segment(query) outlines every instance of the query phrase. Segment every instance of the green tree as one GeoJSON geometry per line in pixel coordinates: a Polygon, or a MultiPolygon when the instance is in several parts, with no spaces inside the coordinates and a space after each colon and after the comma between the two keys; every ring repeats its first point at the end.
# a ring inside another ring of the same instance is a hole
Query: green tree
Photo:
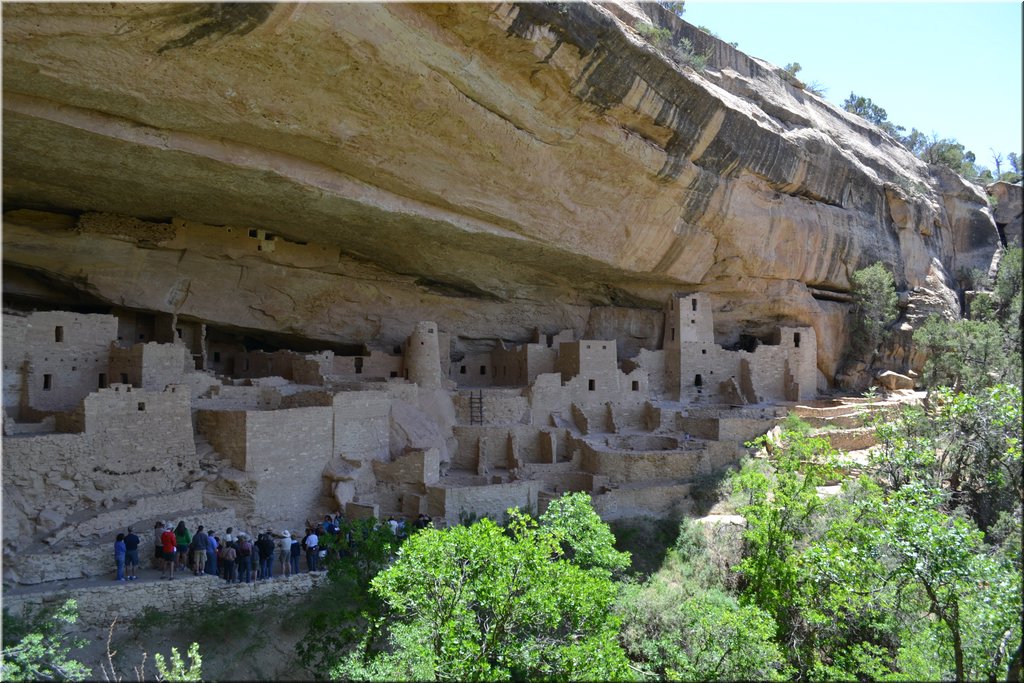
{"type": "Polygon", "coordinates": [[[443,530],[428,529],[412,536],[405,542],[394,564],[373,579],[370,590],[387,605],[387,618],[376,622],[385,641],[383,649],[376,646],[372,634],[331,673],[340,677],[428,678],[438,680],[491,680],[503,678],[582,679],[627,679],[628,662],[616,639],[619,622],[611,610],[617,591],[606,565],[618,566],[615,554],[610,548],[589,547],[568,524],[580,512],[572,502],[542,524],[515,510],[509,510],[509,524],[503,529],[488,519],[443,530]],[[586,568],[567,558],[563,543],[570,547],[586,568]]]}
{"type": "Polygon", "coordinates": [[[747,503],[738,510],[746,519],[747,526],[744,536],[747,543],[747,551],[738,568],[744,582],[741,598],[745,604],[755,604],[773,617],[777,625],[779,642],[788,642],[794,631],[797,616],[793,609],[797,590],[798,568],[793,560],[798,548],[822,503],[815,488],[835,475],[837,453],[831,447],[827,438],[794,431],[783,431],[778,439],[767,436],[755,440],[752,445],[763,446],[769,455],[773,472],[768,473],[750,463],[743,467],[733,480],[734,489],[744,495],[747,503]]]}
{"type": "Polygon", "coordinates": [[[630,566],[630,553],[620,552],[614,549],[615,538],[607,524],[603,522],[594,510],[586,493],[579,492],[566,494],[551,502],[539,519],[542,530],[551,534],[559,541],[562,557],[585,570],[596,570],[618,576],[630,566]]]}
{"type": "Polygon", "coordinates": [[[900,139],[900,133],[906,129],[902,126],[898,126],[889,121],[886,110],[875,104],[871,99],[851,93],[849,97],[842,104],[843,109],[861,117],[877,126],[893,137],[900,139]]]}
{"type": "Polygon", "coordinates": [[[363,638],[374,619],[380,616],[383,606],[377,595],[369,590],[372,579],[389,565],[398,548],[398,542],[388,526],[375,519],[362,519],[341,522],[339,534],[322,534],[320,544],[334,557],[327,565],[328,580],[325,586],[318,587],[315,591],[308,617],[307,636],[296,645],[296,653],[312,676],[323,679],[351,647],[363,638]]]}
{"type": "Polygon", "coordinates": [[[80,681],[89,679],[91,672],[89,667],[69,657],[70,649],[84,646],[84,641],[68,639],[64,629],[77,621],[77,602],[71,598],[54,610],[48,610],[28,615],[23,619],[4,613],[3,655],[0,661],[0,681],[44,681],[57,680],[80,681]]]}
{"type": "Polygon", "coordinates": [[[1004,355],[1003,338],[1001,327],[994,321],[962,320],[951,322],[932,315],[913,335],[914,344],[927,355],[922,382],[929,388],[945,385],[960,390],[972,387],[983,387],[1005,379],[1005,374],[1011,369],[1002,362],[1008,359],[1004,355]]]}
{"type": "Polygon", "coordinates": [[[785,680],[788,672],[783,655],[774,641],[775,625],[770,616],[754,605],[741,605],[723,586],[710,558],[703,531],[696,523],[680,523],[679,537],[661,569],[642,584],[632,583],[625,586],[617,607],[623,619],[620,640],[638,673],[648,679],[701,681],[720,680],[785,680]]]}
{"type": "Polygon", "coordinates": [[[948,321],[936,316],[931,318],[914,333],[914,344],[927,355],[923,380],[926,387],[950,386],[955,390],[976,390],[999,383],[1020,384],[1022,379],[1021,347],[1022,257],[1021,248],[1010,248],[1002,257],[991,294],[985,293],[977,295],[972,305],[973,318],[969,320],[948,321]]]}
{"type": "Polygon", "coordinates": [[[896,319],[898,298],[896,294],[894,278],[891,273],[883,264],[877,262],[869,266],[854,272],[851,276],[852,294],[854,301],[854,322],[851,337],[851,346],[854,354],[863,357],[873,355],[888,335],[887,328],[896,319]]]}
{"type": "Polygon", "coordinates": [[[1003,384],[979,390],[974,393],[955,393],[947,388],[936,389],[930,398],[927,409],[909,406],[896,413],[878,416],[874,424],[879,443],[868,458],[877,475],[888,489],[896,490],[913,483],[945,488],[953,507],[964,506],[981,529],[987,529],[1003,512],[1021,508],[1024,503],[1024,483],[1021,471],[1021,392],[1019,386],[1003,384]]]}
{"type": "Polygon", "coordinates": [[[1005,671],[1005,656],[999,653],[1007,631],[1020,643],[1020,575],[985,552],[981,533],[964,519],[940,511],[941,492],[915,483],[893,493],[883,505],[882,542],[884,551],[882,562],[890,567],[889,580],[904,600],[921,599],[929,613],[935,615],[946,628],[945,636],[952,653],[955,681],[995,678],[1005,671]]]}

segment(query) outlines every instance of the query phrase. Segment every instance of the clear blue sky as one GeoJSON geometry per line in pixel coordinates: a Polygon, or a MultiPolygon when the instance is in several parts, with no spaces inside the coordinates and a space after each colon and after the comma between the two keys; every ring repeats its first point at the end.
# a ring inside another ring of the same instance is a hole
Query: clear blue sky
{"type": "Polygon", "coordinates": [[[780,66],[796,61],[803,67],[798,76],[806,83],[819,82],[828,100],[840,106],[851,92],[867,97],[886,110],[891,123],[956,140],[977,155],[977,163],[995,170],[990,148],[1002,153],[1022,153],[1022,5],[1017,2],[736,2],[721,0],[686,0],[684,20],[707,28],[727,42],[737,42],[741,51],[780,66]]]}

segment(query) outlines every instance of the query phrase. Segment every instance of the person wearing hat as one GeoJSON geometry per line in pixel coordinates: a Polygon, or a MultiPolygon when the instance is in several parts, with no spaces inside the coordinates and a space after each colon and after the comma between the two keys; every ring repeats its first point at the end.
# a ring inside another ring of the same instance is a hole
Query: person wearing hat
{"type": "Polygon", "coordinates": [[[290,531],[286,529],[282,533],[281,537],[277,540],[277,546],[278,556],[281,562],[281,572],[284,577],[288,578],[290,575],[290,560],[292,539],[290,531]]]}

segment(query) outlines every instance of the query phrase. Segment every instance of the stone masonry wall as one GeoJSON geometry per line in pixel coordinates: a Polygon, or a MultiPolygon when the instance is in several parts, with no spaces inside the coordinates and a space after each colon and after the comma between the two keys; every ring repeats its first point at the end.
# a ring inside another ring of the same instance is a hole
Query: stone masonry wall
{"type": "Polygon", "coordinates": [[[14,328],[22,328],[12,335],[12,339],[20,342],[20,346],[8,347],[9,341],[4,340],[5,394],[9,387],[20,387],[15,393],[24,399],[22,410],[45,411],[65,411],[73,409],[91,392],[108,384],[108,351],[117,338],[117,319],[108,315],[84,314],[54,311],[33,313],[25,317],[5,315],[5,335],[14,328]],[[19,384],[12,374],[22,377],[19,384]]]}
{"type": "Polygon", "coordinates": [[[527,508],[536,513],[540,482],[536,481],[518,481],[510,483],[483,486],[449,487],[428,486],[428,514],[433,517],[444,517],[451,523],[457,523],[461,516],[489,517],[499,521],[503,520],[505,511],[510,507],[527,508]]]}
{"type": "Polygon", "coordinates": [[[389,452],[391,397],[387,391],[348,391],[337,393],[333,399],[333,455],[349,458],[369,459],[384,457],[389,452]]]}
{"type": "Polygon", "coordinates": [[[197,415],[197,429],[209,442],[220,456],[227,458],[235,469],[244,471],[246,458],[246,412],[239,410],[198,410],[197,415]]]}
{"type": "Polygon", "coordinates": [[[653,517],[675,519],[680,519],[689,513],[693,505],[690,493],[692,488],[691,484],[671,484],[662,486],[626,487],[614,489],[592,497],[593,507],[603,520],[610,520],[641,517],[653,517]]]}
{"type": "Polygon", "coordinates": [[[293,524],[320,510],[321,499],[326,493],[323,472],[333,455],[333,410],[329,407],[307,407],[273,411],[249,412],[246,417],[246,470],[256,481],[255,505],[254,514],[257,519],[273,523],[293,524]]]}
{"type": "MultiPolygon", "coordinates": [[[[18,492],[11,499],[29,519],[37,518],[41,513],[50,518],[44,526],[58,526],[69,512],[84,510],[105,500],[129,500],[143,494],[180,487],[198,468],[193,439],[187,393],[131,391],[121,385],[91,394],[85,401],[85,434],[8,437],[4,439],[3,479],[5,491],[18,492]]],[[[18,530],[8,528],[7,501],[5,496],[5,536],[18,530]]]]}
{"type": "Polygon", "coordinates": [[[37,607],[44,604],[58,604],[68,597],[73,597],[78,601],[79,629],[99,628],[107,629],[115,618],[122,623],[135,619],[149,608],[166,611],[170,605],[207,610],[213,605],[223,602],[233,604],[262,602],[274,595],[299,595],[328,580],[325,572],[299,574],[288,579],[229,585],[214,577],[201,577],[190,580],[167,582],[137,582],[76,590],[72,593],[31,593],[4,596],[5,607],[17,614],[26,607],[37,607]]]}

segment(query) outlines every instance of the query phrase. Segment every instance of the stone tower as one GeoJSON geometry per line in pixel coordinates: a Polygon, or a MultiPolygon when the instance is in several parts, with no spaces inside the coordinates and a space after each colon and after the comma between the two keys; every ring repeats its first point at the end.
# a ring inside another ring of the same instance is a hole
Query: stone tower
{"type": "Polygon", "coordinates": [[[703,366],[707,358],[707,348],[714,345],[713,321],[710,297],[703,293],[672,294],[666,313],[663,346],[665,357],[666,387],[668,394],[678,400],[682,397],[681,387],[683,382],[702,384],[707,373],[703,366]]]}
{"type": "Polygon", "coordinates": [[[443,376],[441,370],[439,337],[437,325],[433,322],[426,321],[417,323],[412,334],[408,339],[405,355],[405,375],[408,380],[416,383],[423,388],[441,388],[443,376]]]}

